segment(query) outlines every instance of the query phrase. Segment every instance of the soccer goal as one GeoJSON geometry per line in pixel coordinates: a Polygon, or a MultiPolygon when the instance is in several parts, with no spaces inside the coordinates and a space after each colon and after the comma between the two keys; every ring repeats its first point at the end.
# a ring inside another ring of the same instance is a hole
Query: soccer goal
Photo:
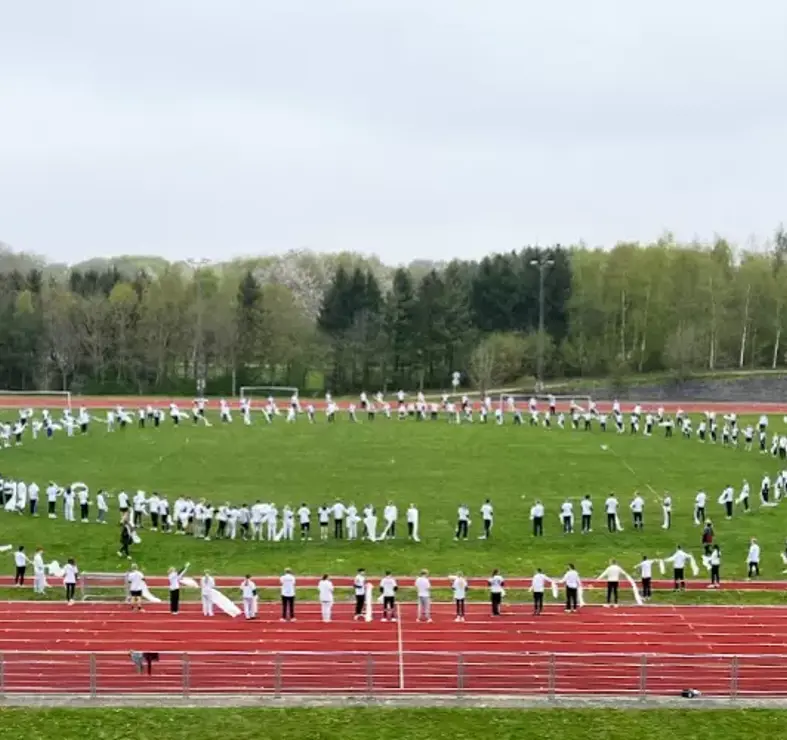
{"type": "Polygon", "coordinates": [[[509,403],[509,398],[513,398],[514,402],[518,408],[523,405],[527,406],[531,399],[535,399],[538,405],[538,410],[541,412],[547,411],[551,400],[554,399],[556,406],[558,412],[569,412],[572,402],[576,404],[583,412],[590,407],[592,400],[591,396],[584,395],[567,396],[569,395],[557,395],[551,396],[547,394],[538,394],[534,393],[529,395],[518,393],[500,394],[500,408],[508,411],[509,403]]]}
{"type": "Polygon", "coordinates": [[[255,398],[261,398],[266,399],[271,396],[275,398],[285,398],[289,399],[292,395],[298,393],[298,389],[294,387],[272,386],[242,386],[240,389],[240,399],[252,400],[255,398]]]}
{"type": "Polygon", "coordinates": [[[48,407],[72,410],[72,400],[71,393],[67,391],[34,391],[0,390],[0,408],[37,408],[48,407]]]}
{"type": "Polygon", "coordinates": [[[129,597],[127,578],[125,573],[112,573],[82,572],[80,579],[80,588],[82,599],[86,601],[94,600],[107,601],[127,601],[129,597]]]}

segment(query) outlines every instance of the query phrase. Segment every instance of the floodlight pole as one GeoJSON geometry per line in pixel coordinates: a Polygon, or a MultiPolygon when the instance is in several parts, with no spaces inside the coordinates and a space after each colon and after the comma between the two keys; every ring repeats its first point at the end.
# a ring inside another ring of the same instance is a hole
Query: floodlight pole
{"type": "Polygon", "coordinates": [[[201,381],[205,379],[199,375],[204,370],[203,321],[202,289],[199,277],[199,273],[202,268],[210,264],[210,260],[203,258],[192,258],[186,260],[186,264],[193,270],[193,279],[195,283],[197,304],[197,346],[195,354],[195,380],[197,387],[197,395],[200,396],[204,395],[204,390],[201,381]]]}
{"type": "Polygon", "coordinates": [[[530,264],[538,268],[539,272],[539,324],[538,345],[537,368],[537,380],[539,392],[543,385],[545,343],[545,273],[547,269],[555,264],[554,259],[548,258],[545,254],[536,259],[531,259],[530,264]]]}

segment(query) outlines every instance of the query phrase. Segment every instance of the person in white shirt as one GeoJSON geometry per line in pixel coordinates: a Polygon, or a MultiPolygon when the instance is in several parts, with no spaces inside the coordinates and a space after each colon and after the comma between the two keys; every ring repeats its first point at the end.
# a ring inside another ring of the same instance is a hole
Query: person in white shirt
{"type": "Polygon", "coordinates": [[[353,588],[355,600],[355,607],[354,620],[358,621],[364,618],[365,614],[366,603],[367,583],[365,570],[362,568],[358,570],[353,583],[353,588]]]}
{"type": "Polygon", "coordinates": [[[242,595],[244,615],[247,620],[251,620],[256,619],[258,608],[258,596],[256,584],[251,580],[251,576],[247,574],[242,582],[240,587],[242,595]]]}
{"type": "Polygon", "coordinates": [[[24,586],[25,580],[26,570],[28,559],[24,551],[24,546],[19,546],[18,549],[14,555],[16,568],[14,582],[15,586],[24,586]]]}
{"type": "Polygon", "coordinates": [[[575,613],[578,609],[578,595],[581,582],[579,575],[573,564],[569,564],[568,569],[559,583],[565,585],[566,593],[566,602],[565,611],[569,613],[575,613]]]}
{"type": "Polygon", "coordinates": [[[320,539],[325,542],[328,538],[328,533],[331,509],[324,505],[319,507],[318,508],[318,519],[320,530],[320,539]]]}
{"type": "Polygon", "coordinates": [[[706,509],[707,494],[703,491],[699,491],[696,495],[695,499],[694,518],[695,525],[699,525],[706,521],[705,507],[706,509]]]}
{"type": "Polygon", "coordinates": [[[470,510],[464,503],[458,507],[457,516],[457,527],[454,540],[457,541],[461,538],[466,540],[468,539],[470,520],[470,510]]]}
{"type": "Polygon", "coordinates": [[[587,534],[592,532],[592,513],[593,509],[591,497],[588,493],[580,502],[581,514],[581,530],[582,534],[587,534]]]}
{"type": "Polygon", "coordinates": [[[543,504],[537,499],[535,503],[530,510],[530,518],[533,524],[533,536],[543,536],[543,523],[545,510],[543,504]]]}
{"type": "Polygon", "coordinates": [[[301,540],[311,540],[310,531],[310,522],[311,514],[310,510],[305,503],[302,503],[297,513],[299,519],[301,540]]]}
{"type": "Polygon", "coordinates": [[[733,487],[728,485],[722,492],[718,500],[720,504],[724,505],[726,517],[728,520],[732,518],[735,494],[733,487]]]}
{"type": "Polygon", "coordinates": [[[119,510],[121,518],[128,513],[129,509],[129,499],[128,494],[124,491],[119,491],[117,498],[119,510]]]}
{"type": "Polygon", "coordinates": [[[344,539],[344,528],[345,518],[347,514],[347,510],[343,503],[338,501],[332,506],[332,512],[334,520],[334,535],[335,539],[344,539]]]}
{"type": "Polygon", "coordinates": [[[456,610],[455,622],[465,622],[465,612],[466,598],[468,587],[468,583],[461,571],[453,577],[451,586],[456,610]]]}
{"type": "Polygon", "coordinates": [[[760,573],[759,565],[760,559],[760,547],[755,537],[750,540],[750,546],[747,557],[747,561],[748,571],[747,580],[750,580],[754,577],[759,577],[760,573]]]}
{"type": "Polygon", "coordinates": [[[671,496],[668,494],[666,494],[661,501],[663,514],[663,520],[662,529],[667,530],[671,528],[671,519],[672,505],[671,496]]]}
{"type": "Polygon", "coordinates": [[[630,504],[630,508],[633,518],[633,526],[635,530],[642,530],[644,526],[643,516],[645,503],[643,497],[637,492],[636,492],[630,504]]]}
{"type": "Polygon", "coordinates": [[[295,615],[294,611],[296,591],[296,580],[292,572],[288,567],[280,578],[282,613],[281,621],[295,621],[295,615]]]}
{"type": "Polygon", "coordinates": [[[617,524],[618,523],[617,519],[618,501],[614,494],[612,494],[605,500],[605,509],[607,520],[608,531],[611,533],[615,533],[618,529],[617,524]]]}
{"type": "Polygon", "coordinates": [[[432,622],[431,613],[431,584],[429,579],[427,570],[422,570],[415,582],[415,586],[417,594],[418,603],[417,616],[417,621],[421,621],[432,622]]]}
{"type": "Polygon", "coordinates": [[[573,509],[573,504],[567,499],[561,506],[560,516],[563,534],[573,534],[573,529],[574,518],[573,509]]]}
{"type": "Polygon", "coordinates": [[[642,596],[645,601],[651,600],[652,592],[652,568],[655,561],[650,559],[643,555],[641,561],[635,568],[640,571],[641,580],[642,596]]]}
{"type": "Polygon", "coordinates": [[[69,522],[75,521],[74,509],[75,499],[75,495],[73,489],[69,486],[63,491],[64,513],[64,519],[69,522]]]}
{"type": "Polygon", "coordinates": [[[708,588],[716,589],[720,588],[720,573],[721,557],[719,545],[714,545],[708,560],[710,567],[710,576],[711,582],[708,588]]]}
{"type": "Polygon", "coordinates": [[[334,599],[334,586],[329,578],[328,574],[324,574],[318,585],[318,592],[321,609],[322,622],[326,623],[331,622],[334,599]]]}
{"type": "Polygon", "coordinates": [[[45,593],[47,585],[45,574],[45,566],[43,558],[44,550],[39,547],[36,551],[33,561],[34,577],[34,593],[43,595],[45,593]]]}
{"type": "Polygon", "coordinates": [[[597,580],[606,580],[607,584],[606,595],[606,606],[612,605],[617,609],[619,602],[619,583],[623,572],[621,568],[617,565],[616,560],[612,559],[609,566],[601,573],[597,580]]]}
{"type": "Polygon", "coordinates": [[[168,582],[169,596],[170,614],[175,615],[179,614],[180,592],[181,580],[188,567],[188,563],[181,571],[177,571],[175,567],[170,567],[168,571],[168,582]]]}
{"type": "Polygon", "coordinates": [[[105,491],[103,489],[98,491],[96,503],[97,509],[97,523],[106,524],[106,519],[108,508],[105,491]]]}
{"type": "Polygon", "coordinates": [[[382,621],[385,622],[389,620],[394,622],[397,620],[396,611],[396,594],[398,590],[398,585],[394,577],[392,576],[391,571],[387,571],[380,583],[380,591],[382,596],[383,608],[383,612],[382,621]]]}
{"type": "Polygon", "coordinates": [[[381,536],[381,539],[396,539],[396,527],[398,516],[398,507],[391,501],[385,506],[383,514],[386,524],[385,528],[381,536]]]}
{"type": "Polygon", "coordinates": [[[40,489],[36,482],[32,482],[29,487],[28,491],[29,505],[29,512],[32,517],[38,517],[38,507],[39,495],[40,489]]]}
{"type": "Polygon", "coordinates": [[[77,580],[79,573],[78,568],[73,558],[69,558],[64,568],[63,582],[65,587],[66,599],[69,606],[72,606],[74,602],[77,580]]]}
{"type": "Polygon", "coordinates": [[[214,615],[213,591],[215,587],[215,580],[209,571],[206,570],[200,582],[203,616],[208,617],[213,617],[214,615]]]}
{"type": "Polygon", "coordinates": [[[678,546],[676,552],[669,558],[665,559],[665,562],[673,562],[674,591],[680,590],[685,591],[686,587],[685,578],[685,566],[688,559],[687,553],[683,551],[681,546],[678,546]]]}
{"type": "Polygon", "coordinates": [[[419,511],[415,504],[411,503],[406,513],[408,533],[408,538],[415,542],[420,542],[419,533],[419,511]]]}
{"type": "Polygon", "coordinates": [[[144,576],[136,564],[132,564],[131,569],[127,575],[127,581],[129,592],[132,611],[142,611],[142,594],[145,587],[145,581],[144,576]]]}
{"type": "Polygon", "coordinates": [[[492,617],[497,617],[501,616],[501,608],[502,600],[505,594],[505,582],[498,569],[494,569],[489,580],[489,588],[492,617]]]}
{"type": "Polygon", "coordinates": [[[51,519],[57,519],[56,508],[56,501],[61,492],[58,486],[52,481],[46,490],[47,500],[48,517],[51,519]]]}
{"type": "Polygon", "coordinates": [[[487,539],[490,537],[493,524],[494,510],[490,499],[486,499],[485,503],[482,505],[480,510],[482,518],[483,528],[483,533],[478,539],[487,539]]]}
{"type": "Polygon", "coordinates": [[[533,600],[534,608],[533,615],[538,616],[542,614],[544,602],[544,595],[546,583],[549,579],[545,576],[540,568],[538,568],[532,579],[530,590],[533,595],[533,600]]]}

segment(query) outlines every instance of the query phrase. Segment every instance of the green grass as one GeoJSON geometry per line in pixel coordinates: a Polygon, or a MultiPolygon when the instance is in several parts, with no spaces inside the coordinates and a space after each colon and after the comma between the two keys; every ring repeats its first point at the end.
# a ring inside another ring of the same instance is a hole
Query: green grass
{"type": "MultiPolygon", "coordinates": [[[[96,424],[87,438],[60,436],[0,452],[0,470],[6,476],[38,481],[43,489],[50,478],[64,485],[77,480],[88,482],[93,493],[99,488],[166,492],[172,501],[182,492],[220,502],[252,503],[258,499],[298,505],[302,500],[314,506],[337,499],[382,507],[391,498],[400,506],[400,527],[404,527],[404,511],[411,500],[420,506],[422,543],[394,542],[245,543],[239,540],[202,542],[183,537],[145,532],[133,556],[146,572],[163,574],[168,566],[190,561],[194,572],[207,568],[223,574],[276,573],[287,566],[302,574],[349,574],[362,565],[375,574],[387,569],[407,575],[426,567],[436,576],[460,570],[482,576],[499,567],[507,575],[530,575],[537,566],[557,576],[573,561],[585,577],[596,577],[612,556],[631,569],[643,554],[669,556],[678,542],[700,557],[700,530],[691,523],[695,491],[704,487],[724,557],[722,578],[743,577],[748,538],[758,536],[763,547],[763,578],[781,578],[780,554],[785,537],[784,507],[757,511],[759,480],[766,471],[773,477],[779,465],[769,457],[658,435],[652,438],[526,428],[387,421],[380,419],[372,424],[288,424],[191,427],[108,432],[96,424]],[[587,492],[595,497],[595,533],[565,537],[559,532],[558,505],[566,496],[576,500],[587,492]],[[673,530],[661,531],[661,510],[652,493],[646,494],[645,533],[631,530],[627,505],[634,488],[646,491],[646,485],[674,494],[673,530]],[[726,522],[716,497],[727,482],[739,489],[743,477],[752,483],[754,512],[726,522]],[[610,535],[603,528],[603,500],[611,490],[619,494],[624,532],[610,535]],[[453,542],[456,506],[464,501],[473,508],[474,520],[469,542],[453,542]],[[537,497],[547,504],[546,537],[535,541],[530,535],[529,507],[537,497]],[[490,541],[480,541],[478,507],[488,496],[496,507],[496,523],[490,541]],[[602,442],[615,450],[603,452],[602,442]]],[[[83,570],[120,572],[127,564],[116,557],[118,528],[7,515],[0,514],[3,542],[45,547],[49,559],[75,557],[83,570]]],[[[11,557],[2,561],[3,572],[11,572],[11,557]]],[[[780,419],[772,418],[773,428],[784,426],[780,419]]]]}
{"type": "Polygon", "coordinates": [[[30,740],[85,738],[108,740],[133,737],[139,740],[198,740],[228,737],[238,740],[261,737],[286,740],[411,740],[449,737],[458,740],[493,737],[497,740],[519,740],[533,736],[543,740],[564,740],[569,737],[579,740],[661,740],[665,738],[723,737],[728,740],[770,736],[777,737],[783,732],[784,712],[765,710],[711,710],[677,711],[606,710],[378,709],[286,709],[169,710],[165,709],[100,709],[0,710],[0,738],[23,738],[30,740]]]}

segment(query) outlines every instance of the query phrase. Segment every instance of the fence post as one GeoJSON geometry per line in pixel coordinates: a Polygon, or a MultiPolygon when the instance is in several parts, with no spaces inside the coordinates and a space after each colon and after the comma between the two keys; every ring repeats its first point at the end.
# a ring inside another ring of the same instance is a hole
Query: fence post
{"type": "Polygon", "coordinates": [[[4,653],[0,652],[0,696],[5,696],[5,664],[4,653]]]}
{"type": "Polygon", "coordinates": [[[90,683],[90,698],[96,698],[97,694],[97,662],[95,653],[91,653],[89,661],[90,683]]]}
{"type": "Polygon", "coordinates": [[[282,688],[282,658],[281,654],[276,654],[275,658],[274,673],[274,692],[276,697],[280,696],[282,688]]]}
{"type": "Polygon", "coordinates": [[[645,700],[647,696],[647,684],[648,662],[647,655],[643,654],[640,661],[640,670],[639,687],[640,699],[645,700]]]}
{"type": "Polygon", "coordinates": [[[457,695],[461,697],[464,693],[465,685],[465,657],[463,653],[459,653],[457,660],[457,695]]]}
{"type": "Polygon", "coordinates": [[[182,694],[184,698],[189,696],[190,692],[190,657],[188,653],[183,653],[182,658],[182,694]]]}
{"type": "Polygon", "coordinates": [[[365,663],[366,675],[366,689],[368,697],[371,698],[374,693],[374,659],[372,655],[367,655],[365,663]]]}
{"type": "Polygon", "coordinates": [[[549,700],[554,700],[556,692],[556,657],[554,653],[550,653],[549,658],[548,683],[548,696],[549,700]]]}
{"type": "Polygon", "coordinates": [[[730,700],[736,700],[738,696],[739,684],[739,659],[737,655],[732,657],[730,675],[730,700]]]}

